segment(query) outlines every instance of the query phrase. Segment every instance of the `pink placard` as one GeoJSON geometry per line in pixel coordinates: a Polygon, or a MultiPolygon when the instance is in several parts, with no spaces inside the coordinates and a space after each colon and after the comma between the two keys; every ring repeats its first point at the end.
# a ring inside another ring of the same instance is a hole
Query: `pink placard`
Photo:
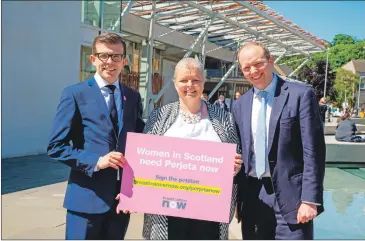
{"type": "Polygon", "coordinates": [[[205,141],[132,133],[128,133],[125,156],[128,163],[123,170],[120,202],[118,206],[119,210],[129,210],[135,212],[156,214],[204,220],[228,223],[230,210],[234,169],[234,158],[236,151],[236,145],[234,144],[205,141]]]}

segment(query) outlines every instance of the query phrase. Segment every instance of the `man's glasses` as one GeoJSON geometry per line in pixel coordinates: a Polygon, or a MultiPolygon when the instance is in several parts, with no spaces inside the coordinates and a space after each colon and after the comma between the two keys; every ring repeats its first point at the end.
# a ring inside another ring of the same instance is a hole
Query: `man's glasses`
{"type": "Polygon", "coordinates": [[[124,56],[123,54],[114,54],[100,53],[96,53],[94,54],[100,61],[105,62],[107,62],[109,58],[111,58],[113,62],[118,62],[122,61],[122,60],[124,56]]]}

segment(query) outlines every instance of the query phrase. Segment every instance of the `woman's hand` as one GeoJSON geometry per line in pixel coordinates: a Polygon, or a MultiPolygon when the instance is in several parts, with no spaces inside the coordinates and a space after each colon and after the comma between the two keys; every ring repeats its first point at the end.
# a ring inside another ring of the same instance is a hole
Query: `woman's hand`
{"type": "Polygon", "coordinates": [[[234,175],[235,177],[240,170],[242,165],[241,155],[240,154],[236,154],[235,156],[234,165],[234,175]]]}
{"type": "MultiPolygon", "coordinates": [[[[124,215],[125,214],[129,214],[134,213],[128,210],[123,210],[124,215]]],[[[118,204],[116,208],[116,213],[119,214],[121,210],[118,209],[118,204]]],[[[115,200],[119,200],[120,198],[120,194],[118,194],[115,199],[115,200]]]]}

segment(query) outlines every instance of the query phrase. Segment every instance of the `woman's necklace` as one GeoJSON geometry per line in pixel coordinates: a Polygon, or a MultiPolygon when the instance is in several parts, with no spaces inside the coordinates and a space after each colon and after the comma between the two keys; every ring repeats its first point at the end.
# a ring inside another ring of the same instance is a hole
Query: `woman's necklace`
{"type": "Polygon", "coordinates": [[[189,124],[194,124],[198,123],[201,119],[201,109],[202,103],[200,106],[199,112],[196,114],[195,114],[184,112],[181,108],[179,113],[181,117],[184,121],[185,122],[189,124]]]}

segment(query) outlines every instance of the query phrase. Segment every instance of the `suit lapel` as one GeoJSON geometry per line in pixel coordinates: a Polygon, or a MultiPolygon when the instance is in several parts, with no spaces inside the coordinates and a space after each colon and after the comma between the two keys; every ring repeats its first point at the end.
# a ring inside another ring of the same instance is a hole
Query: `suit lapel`
{"type": "Polygon", "coordinates": [[[245,141],[245,145],[247,148],[247,150],[242,150],[246,156],[247,157],[243,160],[247,160],[247,164],[246,162],[245,165],[247,168],[247,170],[250,170],[250,165],[251,161],[249,158],[251,157],[250,153],[252,149],[252,130],[251,132],[252,127],[251,123],[252,119],[252,112],[253,96],[254,90],[253,88],[249,90],[246,100],[245,98],[243,101],[243,105],[244,107],[241,114],[243,119],[243,127],[244,139],[240,141],[245,141]]]}
{"type": "Polygon", "coordinates": [[[102,114],[104,114],[109,124],[109,125],[113,126],[108,108],[106,104],[104,96],[103,96],[99,87],[96,82],[96,81],[93,76],[92,78],[88,80],[89,85],[91,89],[92,96],[91,98],[95,99],[102,114]]]}
{"type": "Polygon", "coordinates": [[[280,117],[284,106],[287,100],[288,96],[287,86],[284,81],[280,78],[278,76],[278,79],[273,103],[269,125],[268,147],[268,152],[269,154],[272,146],[272,145],[278,121],[280,117]]]}

